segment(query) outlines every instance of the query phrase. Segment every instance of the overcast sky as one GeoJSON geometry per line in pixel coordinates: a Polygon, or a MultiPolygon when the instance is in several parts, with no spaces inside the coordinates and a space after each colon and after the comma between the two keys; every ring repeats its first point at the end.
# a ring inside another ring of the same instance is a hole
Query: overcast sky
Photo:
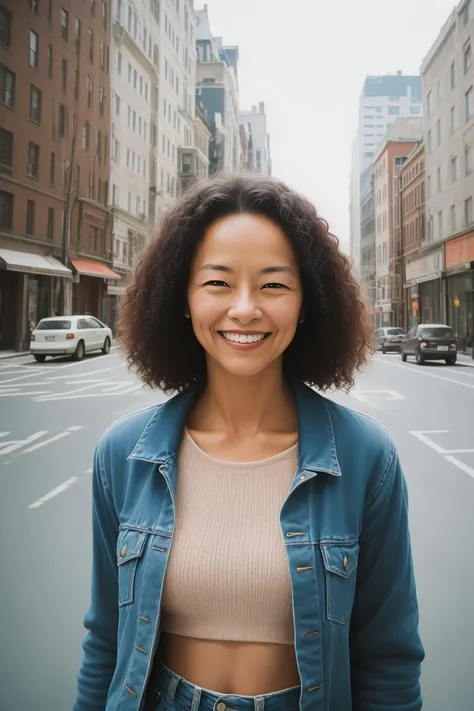
{"type": "MultiPolygon", "coordinates": [[[[343,247],[348,250],[350,147],[356,131],[358,99],[366,74],[394,73],[398,70],[408,73],[418,73],[422,61],[456,3],[451,0],[302,0],[286,2],[275,0],[207,0],[212,34],[222,36],[225,44],[240,46],[240,104],[243,109],[265,100],[272,149],[273,173],[310,197],[340,239],[343,247]]],[[[202,10],[204,2],[196,0],[195,7],[202,10]]]]}

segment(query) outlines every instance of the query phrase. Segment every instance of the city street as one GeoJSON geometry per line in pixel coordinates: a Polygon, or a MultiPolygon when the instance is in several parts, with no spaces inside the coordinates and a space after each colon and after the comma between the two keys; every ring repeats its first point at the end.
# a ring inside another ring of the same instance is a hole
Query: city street
{"type": "MultiPolygon", "coordinates": [[[[135,377],[129,374],[116,346],[108,356],[91,356],[78,363],[60,359],[39,365],[29,356],[0,361],[0,556],[2,563],[0,637],[4,649],[1,676],[2,696],[1,711],[71,711],[83,636],[82,619],[89,599],[91,466],[93,449],[107,425],[120,416],[163,400],[162,394],[145,391],[135,377]]],[[[421,629],[427,652],[423,675],[424,710],[429,711],[472,711],[472,682],[474,666],[474,617],[471,610],[474,587],[474,368],[459,363],[456,367],[435,363],[420,367],[412,362],[402,363],[398,354],[376,356],[367,371],[359,376],[353,393],[333,396],[337,401],[375,417],[387,427],[397,443],[409,485],[411,526],[421,612],[421,629]]]]}

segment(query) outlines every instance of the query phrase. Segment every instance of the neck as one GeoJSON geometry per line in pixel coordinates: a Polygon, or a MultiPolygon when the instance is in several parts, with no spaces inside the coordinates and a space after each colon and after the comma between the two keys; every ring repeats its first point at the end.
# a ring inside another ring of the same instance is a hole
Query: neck
{"type": "Polygon", "coordinates": [[[206,388],[196,404],[189,425],[194,429],[225,432],[232,437],[248,437],[263,431],[282,432],[297,432],[297,418],[296,409],[291,389],[284,380],[281,360],[262,373],[248,377],[233,376],[215,364],[208,364],[206,388]]]}

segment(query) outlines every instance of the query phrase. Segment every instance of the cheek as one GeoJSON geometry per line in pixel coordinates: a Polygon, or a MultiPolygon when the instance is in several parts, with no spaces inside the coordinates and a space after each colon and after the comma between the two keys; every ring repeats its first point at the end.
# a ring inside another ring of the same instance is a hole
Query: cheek
{"type": "Polygon", "coordinates": [[[214,322],[217,317],[222,313],[223,307],[222,303],[220,304],[214,297],[204,294],[195,295],[189,299],[189,306],[195,326],[199,327],[200,324],[204,325],[208,325],[214,322]]]}

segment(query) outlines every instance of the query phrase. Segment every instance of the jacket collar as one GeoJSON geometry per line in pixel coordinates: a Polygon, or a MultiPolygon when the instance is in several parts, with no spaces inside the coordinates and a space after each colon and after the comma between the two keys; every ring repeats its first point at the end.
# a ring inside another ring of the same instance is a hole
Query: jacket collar
{"type": "MultiPolygon", "coordinates": [[[[337,476],[341,476],[332,421],[328,400],[301,382],[292,383],[297,406],[299,437],[299,469],[315,473],[325,473],[337,476]]],[[[201,381],[161,405],[146,426],[128,459],[140,460],[162,464],[177,458],[188,412],[195,398],[204,386],[201,381]]]]}

